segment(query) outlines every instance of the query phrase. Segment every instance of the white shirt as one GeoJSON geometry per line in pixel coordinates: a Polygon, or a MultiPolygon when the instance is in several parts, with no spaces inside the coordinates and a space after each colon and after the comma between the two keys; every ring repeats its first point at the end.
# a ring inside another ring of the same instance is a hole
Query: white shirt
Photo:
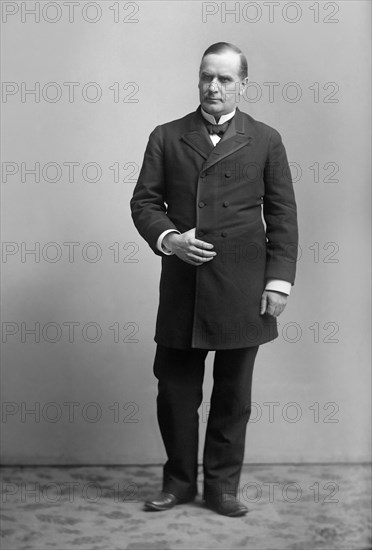
{"type": "MultiPolygon", "coordinates": [[[[266,290],[281,292],[289,296],[291,289],[291,284],[290,282],[278,279],[269,279],[266,284],[265,289],[266,290]]],[[[167,255],[172,255],[173,253],[163,245],[163,240],[166,235],[171,232],[175,232],[180,234],[180,232],[173,229],[163,231],[158,238],[157,243],[157,247],[159,251],[167,255]]],[[[222,124],[233,118],[234,114],[235,116],[236,108],[232,112],[221,116],[218,122],[218,124],[222,124]]],[[[214,116],[208,113],[201,107],[201,112],[204,118],[209,122],[213,124],[217,124],[214,116]]],[[[216,134],[210,134],[209,136],[214,146],[220,141],[221,137],[216,134]]]]}

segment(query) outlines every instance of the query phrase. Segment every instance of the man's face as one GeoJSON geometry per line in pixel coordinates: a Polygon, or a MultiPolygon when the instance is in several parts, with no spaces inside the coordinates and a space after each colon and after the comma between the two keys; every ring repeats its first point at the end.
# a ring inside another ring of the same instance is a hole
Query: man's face
{"type": "Polygon", "coordinates": [[[199,75],[199,90],[200,104],[204,110],[214,116],[218,120],[222,115],[227,114],[233,111],[239,101],[240,95],[243,92],[248,80],[247,78],[241,80],[239,75],[240,65],[240,55],[232,51],[228,50],[219,54],[209,54],[202,59],[199,75]]]}

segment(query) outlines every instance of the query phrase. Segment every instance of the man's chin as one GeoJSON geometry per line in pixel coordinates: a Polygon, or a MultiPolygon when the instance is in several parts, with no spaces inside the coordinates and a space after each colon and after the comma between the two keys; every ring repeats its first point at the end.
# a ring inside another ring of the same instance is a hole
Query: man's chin
{"type": "Polygon", "coordinates": [[[214,101],[216,102],[203,102],[202,105],[203,109],[208,113],[213,115],[219,113],[224,110],[220,102],[214,101]]]}

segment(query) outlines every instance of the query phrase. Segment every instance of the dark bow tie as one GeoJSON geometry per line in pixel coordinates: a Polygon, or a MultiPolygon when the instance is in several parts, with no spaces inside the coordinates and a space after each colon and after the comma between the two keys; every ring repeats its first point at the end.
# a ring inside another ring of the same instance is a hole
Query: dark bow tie
{"type": "Polygon", "coordinates": [[[209,134],[215,134],[219,136],[223,135],[227,129],[230,121],[228,121],[222,124],[214,124],[208,123],[206,124],[209,134]]]}

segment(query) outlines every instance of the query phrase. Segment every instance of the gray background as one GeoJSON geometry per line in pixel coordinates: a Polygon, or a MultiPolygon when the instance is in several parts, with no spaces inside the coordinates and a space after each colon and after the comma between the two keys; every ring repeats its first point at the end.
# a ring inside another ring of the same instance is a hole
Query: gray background
{"type": "MultiPolygon", "coordinates": [[[[137,234],[130,217],[129,202],[149,134],[155,126],[195,110],[198,105],[198,68],[202,52],[213,42],[225,40],[236,44],[248,55],[250,86],[239,108],[280,131],[292,166],[299,213],[301,250],[296,284],[279,325],[280,338],[260,348],[254,375],[252,419],[247,431],[246,460],[261,462],[363,461],[369,458],[370,379],[369,340],[369,264],[370,116],[369,95],[370,7],[368,2],[314,2],[224,3],[236,13],[224,14],[220,2],[110,2],[79,2],[71,23],[65,3],[43,2],[39,22],[22,12],[20,2],[3,2],[2,77],[7,93],[2,99],[2,253],[2,461],[8,464],[122,464],[163,462],[164,453],[156,419],[156,382],[152,370],[160,261],[137,234]],[[40,82],[40,102],[31,95],[22,96],[22,81],[28,90],[40,82]],[[40,164],[40,181],[21,168],[40,164]],[[24,331],[35,327],[40,323],[40,339],[24,331]],[[67,82],[75,82],[74,95],[69,102],[67,82]],[[79,163],[69,181],[68,162],[79,163]],[[112,87],[116,81],[121,91],[116,103],[112,87]],[[24,251],[40,246],[40,257],[24,251]],[[119,164],[119,181],[114,181],[114,164],[119,164]],[[102,91],[101,99],[93,101],[96,90],[102,91]],[[121,20],[115,22],[116,6],[121,20]]],[[[201,436],[205,428],[211,384],[211,364],[213,355],[209,353],[201,420],[201,436]]],[[[26,2],[27,9],[35,9],[36,2],[26,2]]]]}

